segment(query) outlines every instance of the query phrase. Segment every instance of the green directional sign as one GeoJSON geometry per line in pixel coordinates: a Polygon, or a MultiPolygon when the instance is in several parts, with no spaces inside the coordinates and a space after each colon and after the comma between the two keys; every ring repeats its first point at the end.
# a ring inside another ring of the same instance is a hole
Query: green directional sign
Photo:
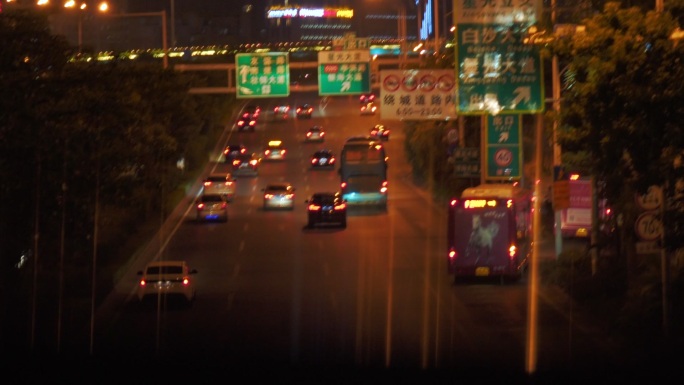
{"type": "Polygon", "coordinates": [[[318,59],[319,69],[318,73],[319,89],[319,95],[354,95],[370,92],[370,50],[348,50],[346,51],[323,51],[319,52],[318,59]]]}
{"type": "Polygon", "coordinates": [[[478,24],[469,23],[457,25],[458,46],[457,51],[458,61],[458,112],[464,114],[532,113],[544,112],[543,71],[539,50],[535,45],[523,43],[528,30],[528,24],[478,24]]]}
{"type": "Polygon", "coordinates": [[[239,53],[235,55],[236,69],[236,98],[240,99],[253,98],[286,97],[290,95],[290,80],[289,57],[287,52],[271,52],[267,53],[239,53]]]}
{"type": "Polygon", "coordinates": [[[486,178],[493,180],[516,180],[521,178],[522,172],[522,156],[521,143],[522,119],[521,115],[515,114],[500,114],[498,115],[487,115],[486,140],[486,155],[485,162],[486,178]]]}

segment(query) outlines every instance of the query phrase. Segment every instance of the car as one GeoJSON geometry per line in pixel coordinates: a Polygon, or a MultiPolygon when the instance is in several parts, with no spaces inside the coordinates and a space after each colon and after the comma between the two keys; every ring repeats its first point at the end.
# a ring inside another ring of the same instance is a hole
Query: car
{"type": "Polygon", "coordinates": [[[366,104],[370,102],[374,102],[375,100],[375,94],[369,93],[363,93],[365,94],[361,94],[359,98],[361,104],[366,104]]]}
{"type": "Polygon", "coordinates": [[[317,151],[312,155],[311,160],[311,168],[334,168],[336,159],[332,151],[327,149],[322,149],[317,151]]]}
{"type": "Polygon", "coordinates": [[[178,297],[182,299],[187,303],[193,302],[196,296],[196,291],[194,281],[191,275],[197,274],[197,269],[191,269],[185,261],[179,260],[166,260],[162,261],[154,261],[149,263],[145,266],[144,270],[138,271],[138,275],[142,276],[138,284],[137,295],[139,301],[141,302],[149,298],[158,298],[163,295],[168,298],[173,297],[178,297]]]}
{"type": "Polygon", "coordinates": [[[305,202],[307,205],[307,214],[308,218],[307,227],[312,228],[321,225],[337,225],[346,229],[347,221],[347,205],[340,192],[319,192],[313,194],[305,202]]]}
{"type": "Polygon", "coordinates": [[[229,173],[216,173],[210,175],[204,179],[202,190],[202,194],[207,194],[209,195],[214,194],[223,195],[229,203],[234,199],[236,189],[235,178],[229,173]]]}
{"type": "Polygon", "coordinates": [[[312,106],[308,104],[302,104],[304,105],[299,105],[296,109],[296,114],[297,118],[302,119],[309,119],[312,117],[313,111],[313,106],[312,106]]]}
{"type": "Polygon", "coordinates": [[[274,108],[273,117],[274,120],[286,120],[290,118],[290,112],[291,108],[290,105],[279,105],[274,108]]]}
{"type": "Polygon", "coordinates": [[[307,130],[305,138],[305,141],[310,142],[322,142],[324,141],[325,133],[324,129],[320,126],[312,126],[307,130]]]}
{"type": "Polygon", "coordinates": [[[270,183],[263,189],[264,197],[263,206],[264,210],[273,209],[287,209],[292,210],[294,209],[295,189],[290,183],[284,182],[270,183]]]}
{"type": "Polygon", "coordinates": [[[266,149],[264,151],[264,160],[281,160],[285,159],[285,155],[287,151],[283,144],[281,140],[270,140],[267,145],[266,149]]]}
{"type": "Polygon", "coordinates": [[[202,194],[195,200],[196,221],[214,221],[227,222],[228,218],[228,202],[224,196],[220,194],[202,194]]]}
{"type": "Polygon", "coordinates": [[[236,128],[237,126],[238,131],[249,131],[254,132],[255,130],[256,125],[257,121],[256,118],[250,118],[240,117],[236,123],[236,128]]]}
{"type": "Polygon", "coordinates": [[[357,136],[352,136],[346,139],[345,143],[362,142],[372,142],[377,140],[373,137],[369,135],[355,135],[357,136]]]}
{"type": "Polygon", "coordinates": [[[239,155],[247,153],[247,149],[244,145],[240,144],[230,144],[232,145],[227,145],[223,152],[224,156],[225,163],[232,163],[232,160],[235,159],[239,155]]]}
{"type": "Polygon", "coordinates": [[[258,170],[261,159],[257,154],[253,153],[247,153],[245,154],[241,154],[232,160],[233,175],[238,176],[258,176],[258,170]]]}
{"type": "Polygon", "coordinates": [[[362,115],[374,115],[377,109],[377,104],[376,106],[374,102],[370,102],[363,104],[360,109],[361,116],[362,115]]]}
{"type": "Polygon", "coordinates": [[[386,125],[381,124],[377,124],[372,128],[370,130],[370,136],[376,139],[385,140],[389,140],[390,134],[390,129],[385,126],[386,125]]]}
{"type": "Polygon", "coordinates": [[[261,109],[259,106],[255,105],[247,105],[243,110],[241,117],[243,118],[256,120],[259,116],[261,109]]]}

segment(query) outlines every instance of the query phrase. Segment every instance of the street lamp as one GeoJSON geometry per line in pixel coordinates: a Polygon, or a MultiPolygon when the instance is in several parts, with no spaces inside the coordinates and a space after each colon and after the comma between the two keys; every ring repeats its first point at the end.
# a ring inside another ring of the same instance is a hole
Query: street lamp
{"type": "MultiPolygon", "coordinates": [[[[85,1],[68,0],[63,4],[64,8],[71,9],[78,9],[78,53],[81,54],[82,53],[83,39],[83,13],[87,10],[87,5],[85,1]]],[[[98,10],[105,13],[108,8],[108,5],[106,1],[101,1],[98,6],[98,10]]]]}

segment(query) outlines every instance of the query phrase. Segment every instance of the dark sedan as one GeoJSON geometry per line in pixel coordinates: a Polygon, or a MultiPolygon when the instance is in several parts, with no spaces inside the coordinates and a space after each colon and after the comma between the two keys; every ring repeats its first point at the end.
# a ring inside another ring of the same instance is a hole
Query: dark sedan
{"type": "Polygon", "coordinates": [[[342,199],[341,193],[337,192],[320,192],[314,194],[304,202],[307,203],[308,221],[307,227],[312,228],[321,225],[336,225],[346,229],[347,213],[347,208],[346,201],[342,199]]]}
{"type": "Polygon", "coordinates": [[[311,160],[311,167],[315,169],[318,168],[324,168],[328,169],[330,168],[334,168],[336,159],[332,151],[326,149],[322,149],[317,151],[312,155],[311,160]]]}

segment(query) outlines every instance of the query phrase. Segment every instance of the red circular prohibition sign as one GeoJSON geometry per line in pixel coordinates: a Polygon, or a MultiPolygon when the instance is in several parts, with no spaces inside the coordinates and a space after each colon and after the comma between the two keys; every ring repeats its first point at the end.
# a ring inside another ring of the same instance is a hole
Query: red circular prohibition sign
{"type": "Polygon", "coordinates": [[[394,92],[398,90],[401,84],[399,77],[395,75],[389,75],[383,79],[383,86],[387,91],[394,92]]]}
{"type": "Polygon", "coordinates": [[[436,86],[437,89],[444,92],[449,92],[454,88],[455,84],[454,77],[451,75],[441,75],[437,81],[436,86]]]}

